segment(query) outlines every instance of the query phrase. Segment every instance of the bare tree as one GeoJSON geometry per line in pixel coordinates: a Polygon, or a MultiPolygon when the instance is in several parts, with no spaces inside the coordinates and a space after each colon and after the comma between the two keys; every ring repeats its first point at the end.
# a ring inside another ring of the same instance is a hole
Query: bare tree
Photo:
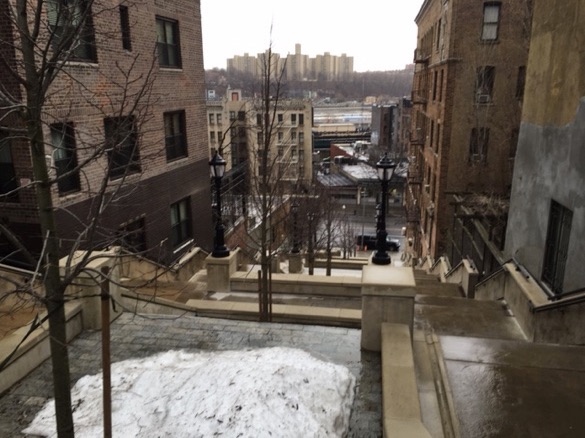
{"type": "MultiPolygon", "coordinates": [[[[260,267],[261,309],[268,309],[271,270],[274,258],[286,242],[291,194],[301,191],[306,168],[304,164],[307,157],[300,146],[304,143],[304,132],[297,134],[297,128],[291,128],[291,120],[295,120],[295,126],[306,125],[298,119],[308,103],[302,101],[286,99],[284,95],[283,68],[270,47],[260,59],[261,78],[258,89],[249,97],[242,98],[241,102],[230,102],[229,123],[222,137],[221,146],[232,165],[231,174],[246,173],[241,177],[243,190],[236,191],[232,186],[232,193],[224,193],[228,196],[243,196],[243,208],[245,239],[238,235],[238,242],[248,259],[259,261],[260,267]],[[230,148],[225,147],[228,140],[230,148]]],[[[270,315],[261,311],[261,319],[268,320],[270,315]]]]}
{"type": "MultiPolygon", "coordinates": [[[[98,256],[93,252],[122,242],[133,243],[134,229],[128,228],[113,232],[110,224],[102,220],[105,211],[123,208],[140,184],[140,175],[149,170],[150,164],[165,155],[162,139],[151,138],[148,125],[152,112],[155,57],[154,46],[133,52],[114,47],[108,41],[120,31],[113,23],[119,23],[119,4],[104,0],[1,0],[0,5],[0,21],[4,30],[0,33],[0,129],[2,154],[14,151],[29,158],[33,168],[29,179],[8,183],[0,193],[0,201],[4,206],[14,196],[31,199],[32,211],[37,214],[42,236],[40,249],[31,248],[27,236],[14,232],[5,224],[0,225],[0,234],[11,243],[15,250],[34,270],[33,280],[27,283],[11,282],[10,294],[26,303],[37,302],[47,307],[58,437],[74,436],[70,388],[70,377],[64,304],[77,297],[68,293],[75,280],[98,256]],[[68,209],[64,203],[55,204],[56,195],[66,190],[74,184],[81,197],[90,201],[85,217],[68,209]],[[69,215],[75,225],[76,237],[64,243],[70,257],[66,265],[59,267],[64,242],[58,229],[58,215],[69,215]],[[104,125],[75,126],[69,121],[76,116],[89,120],[105,121],[104,125]],[[103,51],[104,62],[96,63],[96,45],[103,51]],[[106,62],[110,55],[116,62],[106,62]]],[[[123,2],[122,7],[137,8],[139,3],[123,2]]],[[[36,320],[33,329],[43,322],[36,320]]]]}

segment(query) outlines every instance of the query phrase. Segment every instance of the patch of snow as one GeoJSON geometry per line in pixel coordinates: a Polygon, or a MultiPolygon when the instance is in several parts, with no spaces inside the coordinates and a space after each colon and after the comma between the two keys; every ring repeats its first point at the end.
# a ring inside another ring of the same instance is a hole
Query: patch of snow
{"type": "MultiPolygon", "coordinates": [[[[347,433],[356,379],[346,367],[317,359],[303,350],[287,348],[267,348],[253,350],[193,353],[185,351],[170,351],[147,358],[122,361],[112,365],[112,414],[113,436],[118,437],[243,437],[344,437],[347,433]]],[[[77,436],[88,438],[103,436],[102,411],[102,374],[82,377],[72,390],[75,430],[77,436]]],[[[23,433],[56,438],[54,401],[49,401],[23,433]]]]}

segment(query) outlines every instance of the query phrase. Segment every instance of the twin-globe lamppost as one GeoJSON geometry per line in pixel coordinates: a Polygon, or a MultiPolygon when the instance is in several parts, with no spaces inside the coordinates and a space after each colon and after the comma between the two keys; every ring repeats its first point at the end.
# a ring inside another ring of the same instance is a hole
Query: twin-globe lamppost
{"type": "Polygon", "coordinates": [[[216,199],[216,220],[214,242],[213,250],[211,256],[220,258],[229,256],[230,253],[225,244],[224,227],[222,222],[221,199],[221,181],[225,173],[226,161],[221,156],[217,150],[209,163],[211,171],[211,175],[215,181],[216,199]]]}
{"type": "Polygon", "coordinates": [[[385,221],[386,215],[386,209],[388,188],[388,184],[393,174],[396,164],[385,154],[384,156],[376,165],[378,173],[378,178],[380,179],[382,187],[382,191],[379,220],[377,224],[377,250],[372,259],[372,262],[377,265],[387,265],[391,263],[391,259],[387,252],[387,234],[385,221]]]}

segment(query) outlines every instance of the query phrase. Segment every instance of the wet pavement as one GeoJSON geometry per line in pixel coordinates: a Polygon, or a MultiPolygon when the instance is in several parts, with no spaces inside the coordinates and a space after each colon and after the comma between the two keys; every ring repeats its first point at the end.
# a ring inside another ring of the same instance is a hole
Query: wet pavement
{"type": "Polygon", "coordinates": [[[582,347],[536,344],[518,341],[440,336],[441,345],[462,437],[518,437],[537,438],[584,437],[585,431],[585,351],[582,347]]]}
{"type": "MultiPolygon", "coordinates": [[[[171,349],[182,349],[208,351],[258,348],[281,346],[303,349],[320,358],[344,365],[357,377],[357,385],[348,438],[376,438],[382,436],[381,419],[381,387],[380,354],[360,351],[361,331],[354,329],[308,325],[265,323],[185,316],[180,317],[144,316],[124,313],[111,326],[111,345],[112,361],[143,357],[171,349]]],[[[52,395],[50,361],[45,361],[42,365],[0,397],[0,437],[23,437],[20,431],[27,426],[44,404],[52,395]]],[[[85,331],[71,343],[70,358],[73,383],[85,375],[99,373],[101,366],[101,332],[85,331]]]]}

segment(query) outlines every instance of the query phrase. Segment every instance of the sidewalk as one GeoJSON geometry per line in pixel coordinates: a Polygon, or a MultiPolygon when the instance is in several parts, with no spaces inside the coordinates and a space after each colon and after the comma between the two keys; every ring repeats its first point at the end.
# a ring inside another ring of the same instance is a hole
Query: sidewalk
{"type": "MultiPolygon", "coordinates": [[[[360,351],[361,330],[307,325],[250,322],[210,318],[194,317],[187,315],[181,317],[145,316],[124,313],[111,326],[111,349],[113,362],[138,357],[143,357],[171,349],[182,349],[208,351],[257,348],[283,346],[302,349],[327,360],[347,366],[357,379],[357,390],[354,402],[348,438],[373,438],[381,436],[381,378],[379,354],[369,353],[360,351]]],[[[45,361],[41,366],[12,388],[0,398],[0,437],[24,437],[20,432],[32,419],[52,393],[50,361],[45,361]]],[[[99,373],[101,365],[101,333],[85,331],[71,343],[70,360],[73,383],[84,375],[99,373]]]]}

